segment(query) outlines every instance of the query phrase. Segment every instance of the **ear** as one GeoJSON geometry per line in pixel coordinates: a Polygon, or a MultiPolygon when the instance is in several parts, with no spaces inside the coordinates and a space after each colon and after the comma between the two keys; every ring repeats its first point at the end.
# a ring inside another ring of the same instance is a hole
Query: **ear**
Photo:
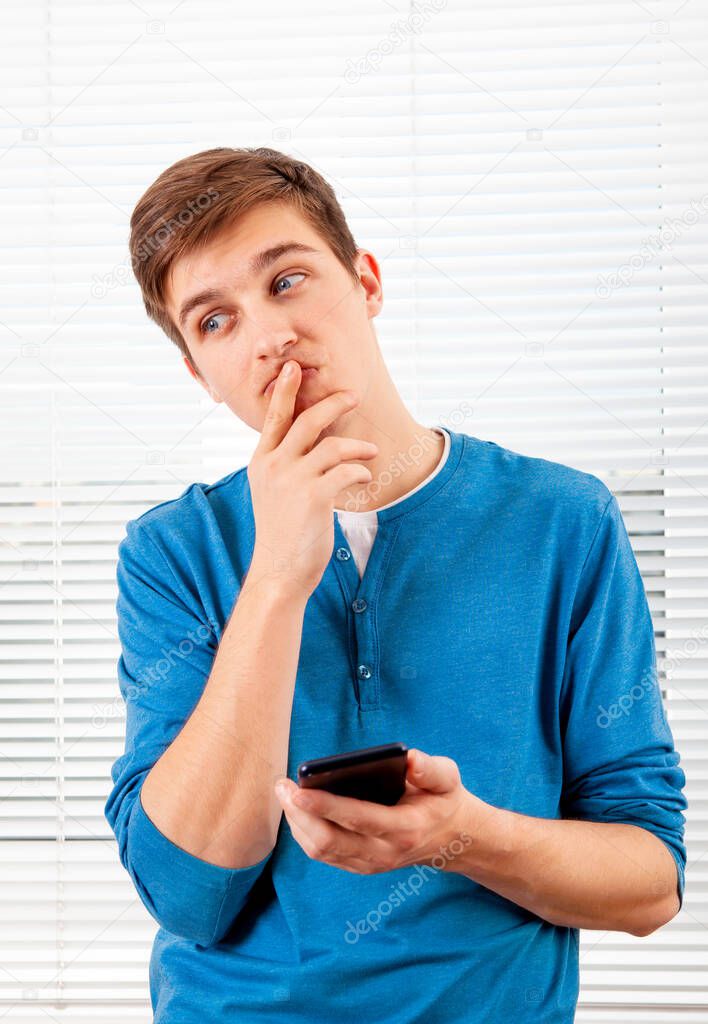
{"type": "Polygon", "coordinates": [[[191,376],[206,390],[216,404],[220,404],[223,400],[219,395],[202,377],[196,368],[186,356],[183,356],[183,361],[191,376]]]}
{"type": "Polygon", "coordinates": [[[357,264],[360,282],[365,294],[365,301],[369,311],[369,319],[378,315],[383,305],[383,293],[380,267],[373,253],[363,248],[357,248],[357,264]]]}

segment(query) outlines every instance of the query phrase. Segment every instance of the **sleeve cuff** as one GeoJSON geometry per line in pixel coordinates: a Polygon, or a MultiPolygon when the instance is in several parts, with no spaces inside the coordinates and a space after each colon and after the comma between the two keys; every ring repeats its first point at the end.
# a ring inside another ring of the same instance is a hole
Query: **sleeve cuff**
{"type": "Polygon", "coordinates": [[[131,813],[128,859],[135,884],[144,903],[157,922],[167,930],[205,946],[212,945],[223,937],[246,902],[251,889],[270,859],[272,851],[256,864],[238,868],[228,868],[208,862],[183,850],[162,833],[152,821],[143,807],[140,790],[131,813]]]}
{"type": "Polygon", "coordinates": [[[679,899],[679,913],[682,908],[685,888],[685,875],[684,864],[674,848],[670,844],[666,843],[667,847],[673,856],[677,870],[677,892],[679,899]]]}

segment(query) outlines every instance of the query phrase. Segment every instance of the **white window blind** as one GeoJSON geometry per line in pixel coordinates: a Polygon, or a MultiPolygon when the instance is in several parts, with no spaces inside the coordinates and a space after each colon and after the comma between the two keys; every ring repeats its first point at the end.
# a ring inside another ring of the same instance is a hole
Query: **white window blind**
{"type": "Polygon", "coordinates": [[[115,559],[126,521],[198,480],[211,481],[248,462],[257,437],[190,379],[175,347],[145,317],[127,257],[128,220],[133,204],[157,174],[176,159],[216,145],[271,145],[315,165],[334,185],[358,243],[376,254],[383,273],[385,304],[376,326],[386,360],[413,416],[597,474],[617,495],[648,592],[667,712],[688,781],[686,900],[681,914],[652,937],[582,931],[579,1022],[696,1022],[708,1019],[706,964],[708,953],[708,249],[708,7],[706,0],[564,3],[365,0],[341,10],[320,0],[253,6],[208,0],[174,2],[25,0],[0,7],[1,420],[4,440],[0,485],[0,1017],[5,1021],[149,1021],[148,959],[156,926],[132,887],[103,814],[113,760],[122,752],[124,721],[116,674],[115,559]]]}

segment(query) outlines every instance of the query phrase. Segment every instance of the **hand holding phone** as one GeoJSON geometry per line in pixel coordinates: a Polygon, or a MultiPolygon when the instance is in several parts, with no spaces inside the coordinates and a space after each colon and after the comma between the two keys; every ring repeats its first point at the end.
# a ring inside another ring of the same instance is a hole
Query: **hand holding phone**
{"type": "Polygon", "coordinates": [[[390,806],[395,804],[405,792],[408,747],[404,743],[396,742],[347,752],[302,762],[298,768],[298,784],[302,789],[319,788],[336,794],[374,802],[390,806]]]}

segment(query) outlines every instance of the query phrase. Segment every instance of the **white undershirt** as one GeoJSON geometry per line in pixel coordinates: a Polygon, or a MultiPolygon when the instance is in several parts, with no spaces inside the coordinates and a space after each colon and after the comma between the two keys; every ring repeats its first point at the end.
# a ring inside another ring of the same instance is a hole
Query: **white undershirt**
{"type": "MultiPolygon", "coordinates": [[[[334,508],[343,532],[350,546],[360,577],[362,579],[378,527],[377,510],[357,511],[342,510],[334,508]]],[[[430,474],[414,488],[381,508],[389,508],[413,494],[435,477],[447,460],[450,448],[450,437],[448,431],[441,427],[431,427],[437,432],[442,434],[445,440],[444,449],[439,462],[430,474]]]]}

